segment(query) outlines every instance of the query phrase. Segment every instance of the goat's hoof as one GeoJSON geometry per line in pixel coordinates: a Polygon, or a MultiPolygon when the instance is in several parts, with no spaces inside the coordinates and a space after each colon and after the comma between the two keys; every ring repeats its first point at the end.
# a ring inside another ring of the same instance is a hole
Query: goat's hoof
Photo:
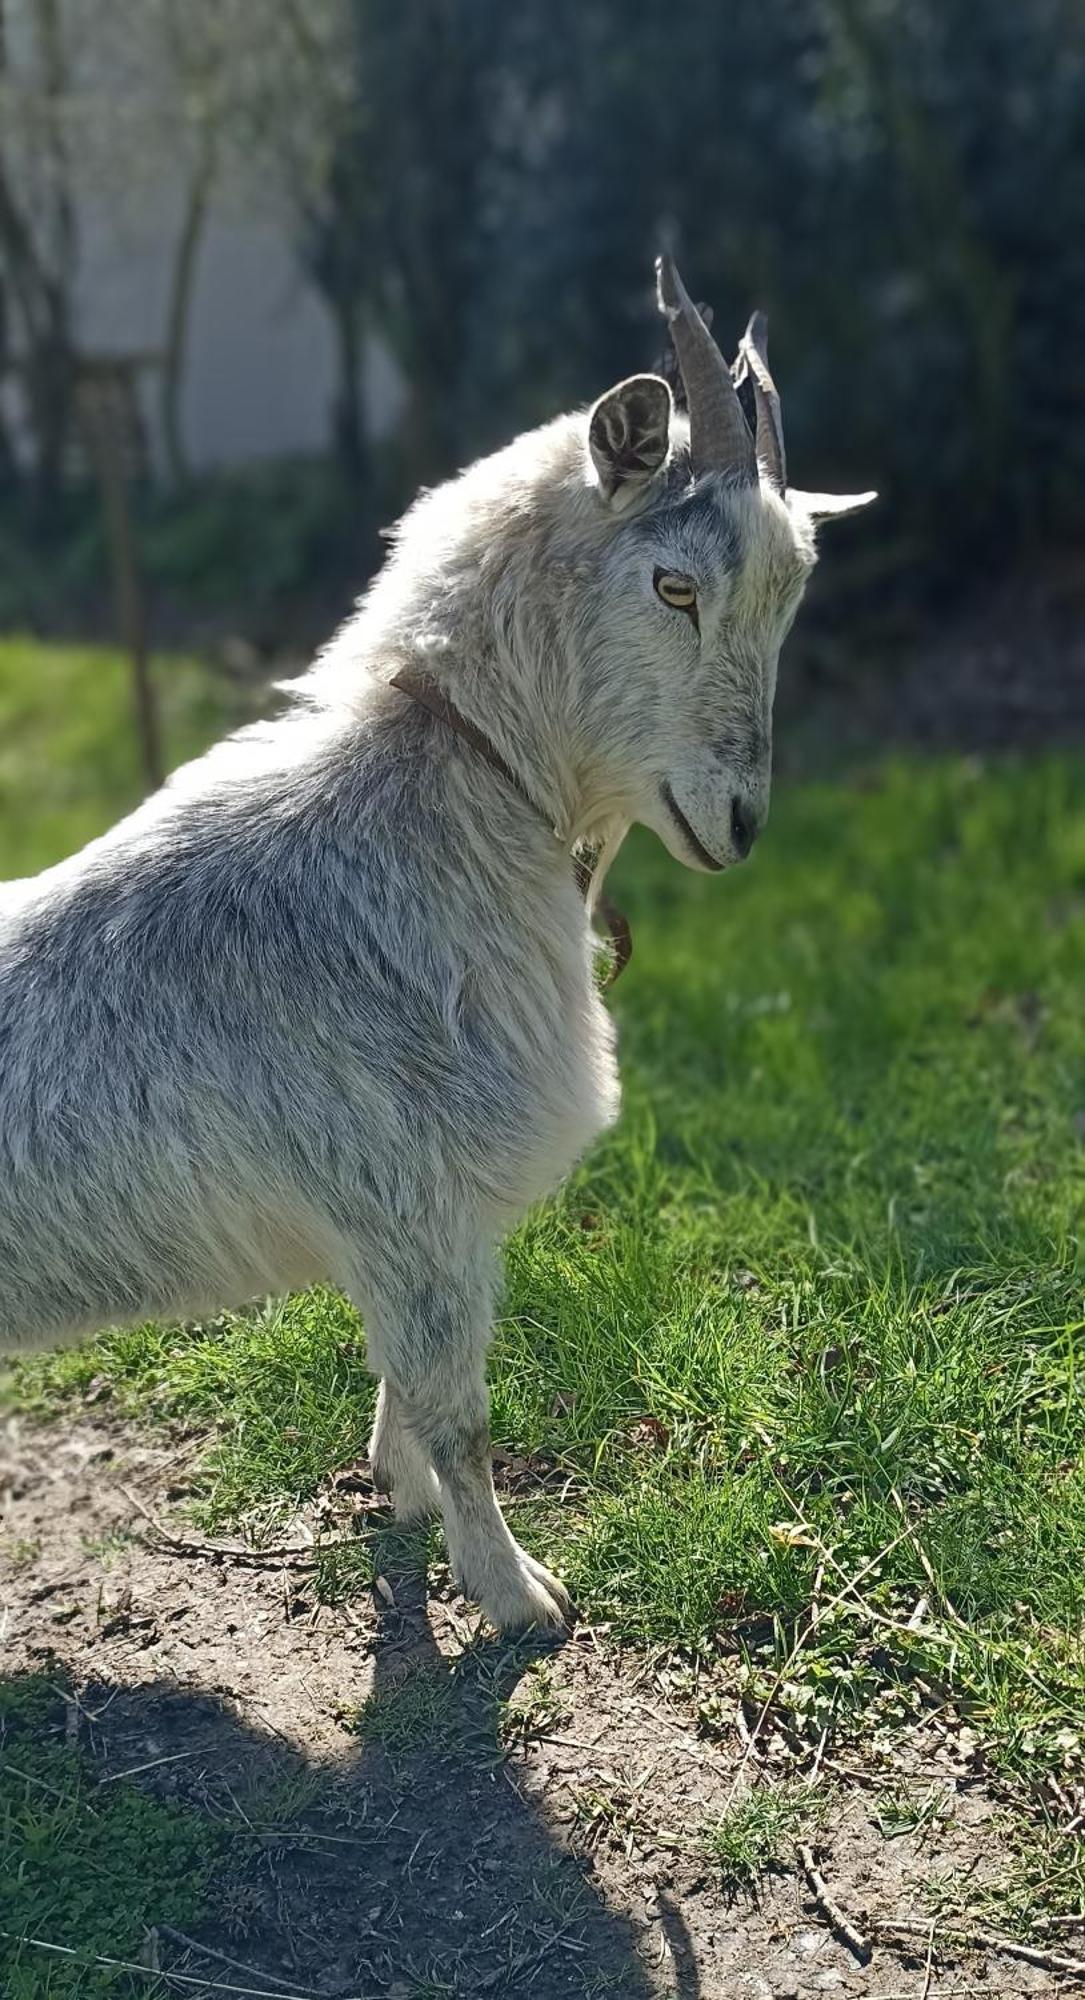
{"type": "Polygon", "coordinates": [[[520,1551],[515,1571],[509,1577],[491,1581],[490,1588],[480,1594],[481,1607],[487,1619],[500,1633],[511,1633],[530,1629],[563,1630],[575,1622],[576,1610],[572,1600],[562,1583],[541,1564],[520,1551]]]}
{"type": "Polygon", "coordinates": [[[579,1615],[575,1602],[560,1578],[525,1552],[522,1552],[522,1560],[531,1575],[557,1604],[561,1612],[563,1622],[570,1627],[576,1623],[579,1615]]]}

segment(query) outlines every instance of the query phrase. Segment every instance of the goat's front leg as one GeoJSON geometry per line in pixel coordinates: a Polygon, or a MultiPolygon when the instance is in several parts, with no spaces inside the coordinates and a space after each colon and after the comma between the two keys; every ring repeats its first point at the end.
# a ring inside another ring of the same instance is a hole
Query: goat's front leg
{"type": "Polygon", "coordinates": [[[386,1478],[402,1496],[396,1512],[423,1512],[427,1503],[424,1473],[435,1474],[451,1566],[463,1593],[479,1603],[487,1618],[500,1630],[562,1625],[574,1615],[571,1601],[561,1582],[520,1548],[503,1520],[493,1488],[485,1360],[490,1331],[491,1293],[487,1275],[426,1274],[373,1287],[371,1275],[363,1305],[373,1365],[384,1376],[373,1445],[375,1481],[381,1485],[386,1478]]]}
{"type": "Polygon", "coordinates": [[[369,1447],[373,1483],[379,1491],[391,1494],[397,1519],[405,1524],[422,1519],[437,1512],[440,1506],[440,1492],[436,1475],[423,1450],[408,1426],[403,1398],[392,1382],[383,1379],[379,1388],[376,1411],[369,1447]]]}

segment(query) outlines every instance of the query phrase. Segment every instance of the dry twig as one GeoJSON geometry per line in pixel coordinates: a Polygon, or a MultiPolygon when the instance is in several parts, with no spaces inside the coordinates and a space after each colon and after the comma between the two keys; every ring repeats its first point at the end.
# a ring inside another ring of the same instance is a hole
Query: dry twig
{"type": "Polygon", "coordinates": [[[143,1517],[166,1546],[175,1554],[207,1558],[211,1557],[259,1567],[281,1563],[303,1568],[314,1568],[323,1553],[343,1546],[356,1547],[358,1542],[354,1536],[342,1536],[320,1543],[272,1546],[262,1550],[226,1542],[192,1539],[179,1536],[165,1526],[131,1489],[118,1483],[118,1489],[143,1517]]]}
{"type": "MultiPolygon", "coordinates": [[[[994,1951],[1030,1964],[1040,1969],[1085,1979],[1085,1961],[1059,1952],[1050,1952],[995,1934],[950,1929],[942,1930],[941,1936],[946,1942],[966,1949],[994,1951]]],[[[928,1936],[929,1925],[899,1920],[879,1920],[876,1929],[878,1937],[928,1936]]]]}
{"type": "Polygon", "coordinates": [[[910,1520],[903,1498],[895,1486],[890,1488],[891,1497],[908,1531],[908,1539],[915,1553],[936,1601],[940,1602],[946,1617],[961,1631],[968,1632],[970,1628],[957,1610],[945,1589],[944,1584],[937,1578],[915,1526],[910,1520]]]}
{"type": "Polygon", "coordinates": [[[871,1952],[871,1941],[856,1927],[833,1897],[823,1876],[817,1866],[812,1849],[807,1844],[799,1844],[797,1851],[807,1880],[819,1910],[837,1935],[846,1943],[862,1964],[869,1960],[871,1952]]]}
{"type": "Polygon", "coordinates": [[[169,1925],[162,1923],[155,1927],[158,1936],[171,1942],[185,1950],[200,1955],[232,1970],[264,1981],[278,1992],[291,1995],[296,2000],[321,2000],[316,1990],[308,1987],[300,1988],[293,1984],[250,1964],[235,1959],[220,1951],[198,1941],[169,1925]]]}
{"type": "MultiPolygon", "coordinates": [[[[725,1813],[734,1802],[749,1762],[757,1755],[757,1741],[775,1700],[788,1674],[817,1628],[808,1620],[776,1675],[762,1703],[734,1777],[725,1806],[725,1813]]],[[[907,1530],[903,1531],[859,1569],[820,1611],[819,1616],[824,1616],[836,1609],[850,1593],[858,1596],[856,1585],[883,1561],[906,1537],[907,1530]]],[[[846,1575],[841,1566],[820,1543],[819,1552],[842,1575],[846,1575]]],[[[878,1616],[860,1597],[859,1602],[874,1616],[878,1616]]],[[[795,1508],[798,1519],[802,1518],[795,1508]]]]}
{"type": "MultiPolygon", "coordinates": [[[[34,1774],[26,1772],[7,1761],[0,1765],[0,1771],[15,1778],[21,1782],[29,1784],[66,1803],[70,1795],[34,1774]]],[[[94,1817],[98,1817],[91,1806],[84,1802],[86,1810],[94,1817]]]]}
{"type": "Polygon", "coordinates": [[[100,1787],[156,1768],[162,1765],[190,1759],[201,1754],[200,1750],[191,1750],[161,1756],[118,1771],[105,1774],[97,1780],[100,1787]]]}
{"type": "MultiPolygon", "coordinates": [[[[220,1977],[209,1979],[172,1970],[158,1969],[135,1962],[98,1954],[86,1954],[72,1947],[0,1929],[0,1938],[50,1954],[110,1968],[124,1970],[158,1982],[175,1983],[205,1993],[241,1995],[247,2000],[313,2000],[312,1989],[258,1987],[241,1986],[223,1981],[220,1977]]],[[[360,1995],[350,1996],[350,2000],[372,2000],[372,1996],[360,1995]]]]}
{"type": "Polygon", "coordinates": [[[929,1929],[928,1945],[924,1973],[924,1983],[919,2000],[928,2000],[932,1981],[934,1949],[935,1923],[932,1919],[929,1929]]]}

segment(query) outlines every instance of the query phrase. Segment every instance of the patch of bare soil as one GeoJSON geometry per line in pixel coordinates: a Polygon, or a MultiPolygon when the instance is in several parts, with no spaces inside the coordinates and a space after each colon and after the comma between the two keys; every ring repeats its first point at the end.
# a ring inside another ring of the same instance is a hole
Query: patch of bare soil
{"type": "Polygon", "coordinates": [[[988,1951],[956,1952],[928,1933],[931,1882],[996,1880],[1008,1860],[999,1801],[944,1730],[916,1734],[906,1775],[940,1803],[923,1826],[887,1838],[876,1816],[888,1779],[873,1766],[819,1772],[820,1825],[807,1831],[830,1901],[864,1933],[886,1919],[915,1920],[920,1934],[859,1959],[794,1856],[746,1895],[729,1898],[702,1836],[749,1777],[740,1728],[707,1739],[652,1660],[617,1656],[600,1633],[582,1629],[562,1647],[487,1642],[439,1568],[429,1586],[396,1567],[394,1537],[381,1544],[377,1513],[358,1516],[378,1539],[379,1587],[343,1607],[318,1603],[305,1558],[240,1561],[201,1547],[185,1512],[189,1445],[153,1442],[113,1424],[82,1420],[72,1427],[9,1425],[0,1468],[0,1629],[4,1678],[46,1670],[72,1690],[71,1727],[100,1766],[161,1797],[187,1800],[238,1831],[238,1862],[222,1874],[198,1940],[216,1959],[164,1933],[160,1963],[211,1980],[324,1996],[617,1996],[624,2000],[814,2000],[814,1996],[949,2000],[949,1995],[1048,1995],[1065,1990],[1051,1973],[988,1951]],[[189,1547],[170,1546],[148,1517],[189,1547]]]}

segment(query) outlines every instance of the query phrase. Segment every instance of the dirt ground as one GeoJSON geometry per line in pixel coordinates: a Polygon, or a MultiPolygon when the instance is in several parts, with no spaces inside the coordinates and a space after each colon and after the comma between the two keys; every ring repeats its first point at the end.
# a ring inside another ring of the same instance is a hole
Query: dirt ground
{"type": "MultiPolygon", "coordinates": [[[[1002,1808],[961,1744],[932,1722],[917,1733],[891,1776],[941,1800],[923,1828],[885,1837],[874,1815],[890,1774],[851,1758],[820,1770],[821,1827],[811,1837],[830,1898],[862,1930],[912,1918],[921,1931],[898,1948],[880,1941],[864,1963],[833,1928],[794,1855],[762,1879],[756,1895],[729,1896],[701,1835],[755,1771],[739,1723],[706,1737],[659,1659],[616,1655],[604,1633],[582,1627],[564,1646],[486,1641],[442,1570],[431,1566],[429,1586],[382,1558],[382,1520],[358,1476],[357,1531],[377,1536],[379,1584],[343,1606],[318,1603],[305,1559],[246,1562],[201,1546],[186,1509],[194,1441],[163,1441],[87,1418],[43,1429],[12,1419],[0,1442],[0,1669],[6,1679],[45,1669],[71,1689],[70,1728],[101,1767],[164,1797],[187,1800],[239,1831],[238,1864],[217,1878],[213,1908],[195,1940],[160,1940],[162,1965],[297,1995],[414,2000],[416,1995],[621,1996],[621,2000],[810,2000],[826,1995],[915,2000],[1082,1991],[1000,1953],[928,1947],[929,1905],[920,1892],[936,1878],[969,1884],[996,1879],[1008,1861],[1002,1808]],[[375,1693],[373,1730],[359,1734],[358,1707],[375,1693]],[[150,1518],[188,1547],[169,1545],[150,1518]]],[[[304,1547],[305,1521],[280,1539],[304,1547]]]]}

